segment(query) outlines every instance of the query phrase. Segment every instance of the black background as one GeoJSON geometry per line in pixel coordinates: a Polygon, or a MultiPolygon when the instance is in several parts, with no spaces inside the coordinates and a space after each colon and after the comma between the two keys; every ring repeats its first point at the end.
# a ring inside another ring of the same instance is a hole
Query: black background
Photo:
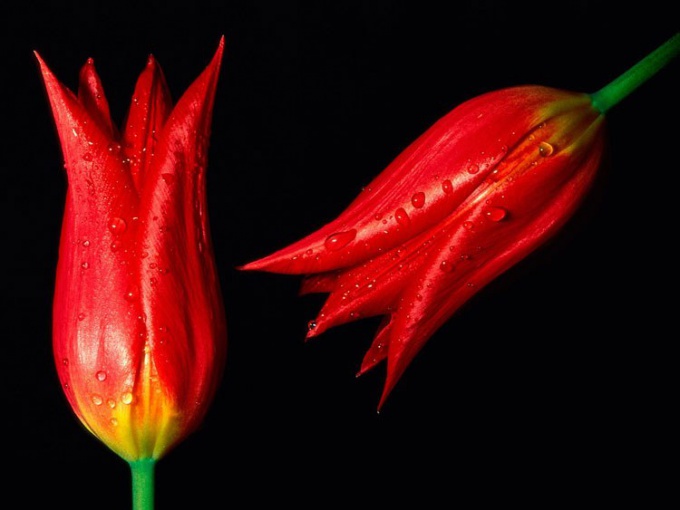
{"type": "Polygon", "coordinates": [[[330,220],[417,135],[462,101],[491,89],[531,83],[593,93],[678,31],[678,20],[661,2],[613,3],[582,1],[548,3],[387,1],[359,2],[137,2],[44,3],[2,4],[1,217],[4,264],[2,291],[3,492],[21,508],[121,509],[131,507],[128,466],[82,428],[61,393],[51,354],[51,303],[66,182],[58,140],[33,51],[37,50],[61,81],[75,89],[79,68],[93,56],[117,123],[123,119],[137,77],[150,53],[160,62],[175,100],[204,69],[224,34],[226,45],[214,111],[208,169],[209,211],[229,324],[229,356],[223,382],[203,426],[157,464],[157,508],[241,508],[267,504],[315,508],[343,505],[412,503],[419,508],[451,507],[462,502],[531,504],[640,502],[647,509],[671,478],[658,461],[674,459],[677,357],[672,350],[677,342],[678,97],[680,61],[670,65],[608,114],[609,147],[597,186],[560,236],[481,292],[436,333],[407,370],[380,413],[375,412],[385,377],[382,366],[357,379],[354,375],[379,323],[374,318],[338,327],[305,344],[306,325],[323,303],[323,295],[298,297],[299,277],[239,272],[234,267],[279,249],[330,220]]]}

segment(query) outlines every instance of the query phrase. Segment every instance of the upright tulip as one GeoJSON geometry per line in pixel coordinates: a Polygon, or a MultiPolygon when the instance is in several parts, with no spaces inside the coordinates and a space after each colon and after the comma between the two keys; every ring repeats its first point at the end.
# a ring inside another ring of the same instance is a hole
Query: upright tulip
{"type": "Polygon", "coordinates": [[[132,466],[135,508],[153,507],[153,464],[200,425],[213,398],[223,370],[227,346],[226,322],[206,210],[206,164],[212,112],[225,38],[221,39],[213,59],[174,106],[161,67],[151,55],[138,79],[125,126],[119,131],[111,120],[108,104],[92,58],[81,68],[77,95],[62,85],[36,52],[62,148],[68,183],[60,245],[53,310],[53,348],[58,376],[70,405],[82,424],[96,437],[132,466]]]}
{"type": "Polygon", "coordinates": [[[307,338],[313,337],[334,326],[370,316],[384,316],[374,340],[361,365],[359,375],[386,359],[387,373],[379,409],[416,354],[443,323],[480,290],[555,235],[573,215],[594,181],[603,151],[605,113],[680,52],[680,34],[676,35],[616,80],[592,95],[539,86],[518,86],[483,94],[459,105],[420,136],[386,167],[338,217],[300,240],[261,259],[246,264],[240,269],[304,275],[301,293],[330,293],[318,317],[309,323],[307,338]]]}

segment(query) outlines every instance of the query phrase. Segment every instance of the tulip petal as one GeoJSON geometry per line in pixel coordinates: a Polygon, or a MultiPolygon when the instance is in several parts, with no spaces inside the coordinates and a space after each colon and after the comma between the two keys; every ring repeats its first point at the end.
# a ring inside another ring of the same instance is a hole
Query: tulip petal
{"type": "Polygon", "coordinates": [[[143,178],[146,174],[149,163],[156,150],[157,139],[172,109],[172,102],[169,90],[162,69],[153,56],[150,56],[144,69],[137,81],[133,98],[129,108],[123,135],[123,148],[130,167],[130,171],[138,189],[144,187],[143,178]]]}
{"type": "Polygon", "coordinates": [[[537,108],[550,100],[573,97],[569,93],[544,87],[526,86],[490,92],[467,101],[443,117],[404,150],[384,171],[379,174],[339,216],[308,236],[270,255],[244,265],[239,269],[291,274],[309,274],[352,266],[393,248],[436,224],[454,211],[506,155],[508,148],[514,146],[526,132],[536,128],[549,113],[537,108]]]}
{"type": "Polygon", "coordinates": [[[116,129],[111,119],[108,102],[100,79],[96,71],[93,58],[89,58],[86,63],[81,69],[79,77],[78,100],[88,112],[92,120],[97,123],[102,130],[112,139],[117,137],[116,129]]]}
{"type": "MultiPolygon", "coordinates": [[[[220,338],[224,336],[226,327],[221,317],[215,314],[216,305],[221,301],[206,207],[205,172],[212,111],[224,44],[223,38],[212,61],[181,97],[167,120],[158,140],[155,154],[148,168],[140,208],[143,215],[140,237],[145,243],[145,257],[139,260],[140,297],[149,326],[149,343],[154,353],[155,370],[181,408],[204,408],[200,404],[211,396],[215,389],[215,378],[205,378],[205,385],[190,383],[192,373],[220,364],[223,354],[214,344],[199,341],[205,338],[220,338]],[[175,296],[169,301],[166,296],[175,296]]],[[[184,426],[189,429],[203,417],[197,413],[185,413],[190,421],[184,426]]]]}

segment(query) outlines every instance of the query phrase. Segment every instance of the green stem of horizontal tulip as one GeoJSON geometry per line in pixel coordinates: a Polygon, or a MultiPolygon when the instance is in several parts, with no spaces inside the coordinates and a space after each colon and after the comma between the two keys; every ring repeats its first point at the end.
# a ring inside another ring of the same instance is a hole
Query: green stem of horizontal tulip
{"type": "Polygon", "coordinates": [[[133,502],[132,506],[133,510],[154,510],[155,480],[155,459],[142,459],[129,462],[132,478],[132,498],[133,502]]]}
{"type": "Polygon", "coordinates": [[[673,59],[680,54],[680,33],[677,33],[621,75],[595,93],[590,94],[593,106],[602,113],[605,113],[625,98],[660,70],[673,59]]]}

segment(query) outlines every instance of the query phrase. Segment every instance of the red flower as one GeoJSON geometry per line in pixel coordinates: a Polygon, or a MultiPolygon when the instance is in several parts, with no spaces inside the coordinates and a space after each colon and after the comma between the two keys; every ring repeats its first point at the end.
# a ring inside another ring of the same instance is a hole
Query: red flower
{"type": "Polygon", "coordinates": [[[262,259],[246,264],[242,269],[306,275],[301,293],[322,292],[330,294],[317,318],[309,323],[308,337],[316,336],[329,328],[361,318],[381,315],[385,317],[360,369],[360,375],[386,358],[387,374],[380,407],[408,365],[435,331],[477,292],[556,233],[574,213],[594,179],[603,147],[603,115],[593,106],[589,95],[536,86],[521,86],[488,93],[461,104],[426,131],[369,184],[341,215],[309,236],[262,259]]]}
{"type": "Polygon", "coordinates": [[[60,83],[37,54],[64,156],[68,185],[59,254],[53,312],[53,346],[58,375],[72,409],[87,429],[125,460],[158,459],[200,424],[213,397],[223,369],[226,352],[226,322],[214,259],[206,205],[205,175],[212,110],[224,44],[223,38],[212,60],[174,107],[160,66],[152,56],[138,79],[126,123],[120,132],[112,122],[106,98],[92,58],[82,67],[77,96],[60,83]]]}
{"type": "Polygon", "coordinates": [[[334,326],[368,316],[384,316],[371,347],[365,355],[359,375],[386,359],[387,374],[379,409],[413,358],[437,329],[474,295],[557,233],[577,209],[594,180],[604,147],[604,114],[680,54],[680,33],[675,34],[636,64],[592,95],[538,86],[518,86],[487,93],[464,102],[433,125],[398,156],[337,218],[304,238],[268,256],[244,265],[241,269],[305,275],[301,293],[330,293],[318,317],[309,323],[308,339],[334,326]]]}

